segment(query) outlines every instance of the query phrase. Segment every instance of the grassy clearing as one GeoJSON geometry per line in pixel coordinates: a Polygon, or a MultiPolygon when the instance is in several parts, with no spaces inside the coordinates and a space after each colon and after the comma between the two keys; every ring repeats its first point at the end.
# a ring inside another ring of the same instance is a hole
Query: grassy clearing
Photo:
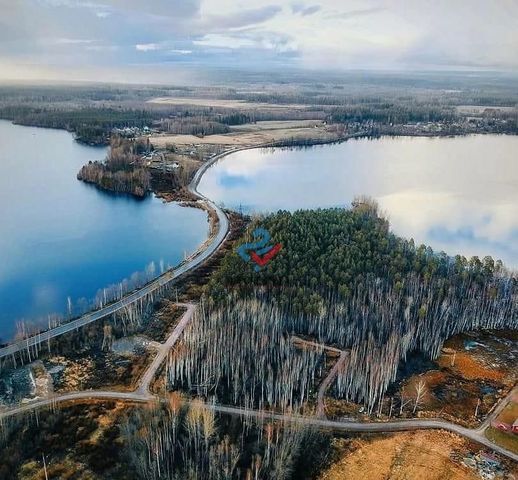
{"type": "Polygon", "coordinates": [[[518,435],[504,432],[495,428],[491,427],[486,430],[486,437],[498,445],[502,446],[508,450],[518,454],[518,435]]]}

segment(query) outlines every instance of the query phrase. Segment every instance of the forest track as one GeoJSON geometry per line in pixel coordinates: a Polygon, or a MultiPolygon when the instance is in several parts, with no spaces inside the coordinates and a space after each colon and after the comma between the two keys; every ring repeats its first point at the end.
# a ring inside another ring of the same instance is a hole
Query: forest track
{"type": "MultiPolygon", "coordinates": [[[[316,417],[310,417],[291,414],[278,414],[271,412],[207,403],[206,406],[216,412],[224,414],[258,419],[297,423],[309,426],[341,432],[368,433],[385,433],[405,431],[428,430],[446,430],[462,436],[480,444],[518,463],[518,455],[495,444],[476,430],[467,428],[439,419],[413,419],[388,422],[352,422],[329,420],[316,417]]],[[[60,403],[82,400],[113,400],[143,403],[158,402],[159,398],[149,393],[143,393],[139,391],[127,392],[102,391],[98,390],[70,393],[43,400],[36,401],[7,411],[0,414],[0,422],[9,417],[31,411],[38,408],[53,407],[60,403]]]]}
{"type": "Polygon", "coordinates": [[[142,402],[149,402],[158,399],[154,395],[150,393],[149,388],[158,370],[166,358],[168,353],[178,340],[193,316],[196,306],[191,303],[179,303],[178,306],[183,307],[187,309],[165,342],[159,345],[158,352],[137,383],[137,388],[131,392],[122,392],[107,390],[90,390],[74,392],[51,396],[0,412],[0,421],[11,416],[27,412],[34,409],[48,407],[59,403],[78,400],[109,399],[142,402]]]}
{"type": "Polygon", "coordinates": [[[317,406],[316,413],[317,417],[322,418],[326,417],[325,413],[325,409],[324,398],[327,391],[333,382],[336,378],[338,374],[343,367],[348,354],[348,351],[341,351],[338,359],[327,376],[324,379],[321,384],[317,394],[317,406]]]}
{"type": "MultiPolygon", "coordinates": [[[[454,424],[441,419],[414,419],[385,422],[354,422],[331,420],[315,416],[311,417],[289,414],[280,414],[272,412],[207,403],[207,407],[219,413],[260,419],[299,423],[304,425],[344,432],[383,433],[429,429],[444,430],[452,432],[474,441],[518,463],[518,455],[495,444],[483,435],[485,428],[471,429],[454,424]]],[[[190,303],[178,305],[188,308],[164,344],[161,344],[156,356],[137,383],[137,388],[131,392],[121,392],[105,390],[96,390],[72,392],[43,399],[32,402],[0,412],[0,425],[7,418],[42,408],[48,407],[53,408],[59,403],[79,401],[110,400],[143,403],[159,402],[160,398],[150,393],[149,386],[170,350],[174,346],[193,317],[196,306],[190,303]]],[[[516,392],[517,386],[501,402],[494,411],[494,415],[502,410],[516,392]]],[[[346,358],[347,351],[343,354],[332,369],[338,371],[341,358],[346,358]]],[[[330,373],[327,377],[331,383],[330,373]]]]}
{"type": "Polygon", "coordinates": [[[171,334],[164,343],[159,346],[157,354],[138,382],[138,386],[134,393],[141,394],[145,397],[149,397],[150,393],[149,388],[158,370],[166,358],[168,354],[180,337],[193,316],[196,306],[191,303],[184,304],[181,302],[178,306],[186,308],[187,310],[183,315],[171,334]]]}

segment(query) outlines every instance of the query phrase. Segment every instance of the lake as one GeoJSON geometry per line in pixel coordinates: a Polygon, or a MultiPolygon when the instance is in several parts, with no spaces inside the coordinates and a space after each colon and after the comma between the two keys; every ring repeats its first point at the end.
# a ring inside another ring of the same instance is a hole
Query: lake
{"type": "Polygon", "coordinates": [[[42,322],[53,312],[67,313],[69,296],[76,312],[102,288],[119,282],[137,272],[147,271],[147,277],[158,275],[163,269],[178,263],[206,240],[208,233],[207,215],[203,210],[181,207],[176,204],[165,204],[155,197],[139,200],[126,196],[109,194],[77,180],[76,175],[81,166],[91,160],[102,160],[106,154],[106,148],[79,145],[67,131],[17,126],[7,121],[0,121],[0,247],[0,337],[5,341],[13,336],[16,322],[22,319],[42,322]]]}
{"type": "Polygon", "coordinates": [[[207,171],[200,184],[199,191],[219,203],[231,208],[255,212],[269,212],[285,209],[348,206],[355,196],[365,194],[376,199],[387,216],[395,233],[453,255],[458,253],[468,256],[477,255],[481,257],[488,255],[502,259],[509,267],[518,268],[518,136],[488,135],[474,135],[454,138],[396,137],[350,140],[344,143],[299,149],[259,149],[237,152],[222,159],[207,171]]]}

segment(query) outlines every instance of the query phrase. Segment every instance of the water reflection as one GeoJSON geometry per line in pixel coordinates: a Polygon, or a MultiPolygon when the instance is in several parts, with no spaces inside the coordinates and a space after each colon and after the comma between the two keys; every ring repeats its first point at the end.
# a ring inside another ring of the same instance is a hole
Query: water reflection
{"type": "Polygon", "coordinates": [[[71,297],[74,304],[83,297],[91,300],[99,289],[131,277],[133,272],[143,270],[153,261],[158,265],[175,265],[183,259],[184,253],[192,253],[207,237],[207,217],[203,211],[170,204],[166,205],[154,197],[139,201],[128,196],[107,194],[76,180],[76,175],[81,165],[91,160],[102,159],[106,154],[106,149],[89,147],[77,144],[68,132],[17,126],[0,120],[0,163],[3,173],[0,178],[0,337],[6,339],[13,333],[15,320],[38,318],[52,312],[64,312],[67,307],[67,297],[71,297]]]}
{"type": "Polygon", "coordinates": [[[376,198],[390,219],[393,231],[451,254],[478,255],[482,257],[489,254],[506,262],[510,266],[518,268],[518,166],[516,155],[518,148],[518,136],[479,135],[453,138],[391,138],[354,140],[337,145],[320,146],[309,149],[289,150],[254,150],[239,152],[226,158],[209,170],[202,180],[200,190],[206,195],[234,208],[241,206],[252,211],[267,211],[349,205],[354,195],[367,194],[376,198]]]}

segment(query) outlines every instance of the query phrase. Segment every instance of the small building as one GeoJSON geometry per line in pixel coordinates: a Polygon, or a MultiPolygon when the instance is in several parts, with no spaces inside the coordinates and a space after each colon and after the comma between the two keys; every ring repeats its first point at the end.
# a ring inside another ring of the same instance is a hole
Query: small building
{"type": "Polygon", "coordinates": [[[511,431],[512,426],[509,424],[503,422],[499,422],[494,426],[500,430],[507,432],[511,431]]]}
{"type": "Polygon", "coordinates": [[[518,418],[517,418],[512,425],[512,429],[511,429],[513,433],[518,434],[518,418]]]}

